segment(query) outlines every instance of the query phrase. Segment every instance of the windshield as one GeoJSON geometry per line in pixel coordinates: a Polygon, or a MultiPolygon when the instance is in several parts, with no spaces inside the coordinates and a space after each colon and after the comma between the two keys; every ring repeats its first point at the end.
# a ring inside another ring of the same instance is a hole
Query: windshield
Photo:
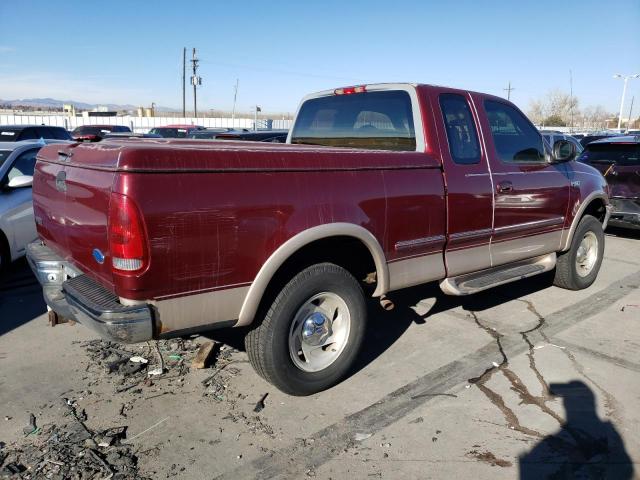
{"type": "Polygon", "coordinates": [[[586,163],[598,163],[615,164],[623,166],[635,166],[640,165],[640,143],[603,143],[595,144],[591,143],[586,146],[578,161],[586,163]]]}
{"type": "Polygon", "coordinates": [[[380,91],[343,95],[327,96],[308,100],[302,106],[298,115],[292,135],[291,143],[341,147],[349,147],[380,150],[415,151],[416,141],[410,96],[406,91],[380,91]]]}
{"type": "Polygon", "coordinates": [[[4,151],[0,150],[0,167],[2,166],[7,159],[11,153],[11,151],[4,151]]]}

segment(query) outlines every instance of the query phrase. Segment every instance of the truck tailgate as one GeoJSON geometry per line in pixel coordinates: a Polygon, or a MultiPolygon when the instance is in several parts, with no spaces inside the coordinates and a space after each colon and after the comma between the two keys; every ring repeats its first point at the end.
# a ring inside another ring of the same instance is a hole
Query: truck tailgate
{"type": "Polygon", "coordinates": [[[74,145],[51,145],[42,149],[39,154],[34,176],[33,189],[33,201],[35,218],[39,235],[54,251],[106,286],[112,286],[112,273],[109,262],[103,258],[108,255],[108,218],[110,194],[115,174],[115,169],[109,169],[104,166],[97,167],[89,163],[85,164],[72,161],[74,145]]]}

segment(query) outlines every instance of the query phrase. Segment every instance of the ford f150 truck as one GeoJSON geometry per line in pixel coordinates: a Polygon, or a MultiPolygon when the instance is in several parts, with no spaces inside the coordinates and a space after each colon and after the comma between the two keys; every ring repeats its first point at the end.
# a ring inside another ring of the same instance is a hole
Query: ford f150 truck
{"type": "Polygon", "coordinates": [[[361,346],[366,324],[365,296],[382,297],[405,287],[437,281],[446,294],[465,295],[555,269],[555,284],[566,289],[584,289],[594,282],[604,255],[604,229],[610,212],[606,181],[596,169],[574,161],[574,145],[561,140],[546,152],[540,133],[512,103],[490,95],[435,86],[411,84],[375,84],[325,91],[303,98],[286,144],[152,139],[113,140],[43,148],[39,155],[33,183],[34,210],[40,241],[29,246],[28,260],[42,285],[53,323],[72,318],[119,342],[134,342],[187,334],[225,327],[247,327],[246,350],[257,372],[280,389],[294,395],[310,394],[332,386],[347,374],[361,346]]]}

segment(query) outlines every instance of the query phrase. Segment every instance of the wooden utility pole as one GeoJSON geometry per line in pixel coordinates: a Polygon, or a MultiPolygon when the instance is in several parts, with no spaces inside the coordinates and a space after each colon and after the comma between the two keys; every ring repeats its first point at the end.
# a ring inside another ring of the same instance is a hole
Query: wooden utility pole
{"type": "Polygon", "coordinates": [[[508,100],[510,100],[510,95],[512,90],[515,90],[515,88],[513,88],[512,89],[511,84],[509,80],[508,87],[502,90],[507,91],[508,96],[508,100]]]}
{"type": "Polygon", "coordinates": [[[183,118],[186,117],[186,106],[185,108],[186,98],[186,47],[183,47],[183,54],[182,77],[182,114],[183,118]]]}

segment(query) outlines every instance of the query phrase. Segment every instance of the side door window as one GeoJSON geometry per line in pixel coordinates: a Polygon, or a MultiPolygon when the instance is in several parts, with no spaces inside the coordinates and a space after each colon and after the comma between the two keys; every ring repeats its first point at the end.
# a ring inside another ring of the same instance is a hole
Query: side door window
{"type": "Polygon", "coordinates": [[[19,141],[25,140],[38,139],[37,133],[35,128],[27,128],[23,130],[22,131],[18,139],[19,141]]]}
{"type": "Polygon", "coordinates": [[[481,152],[474,121],[467,101],[462,95],[454,94],[441,94],[439,99],[445,125],[449,147],[453,163],[466,165],[479,163],[481,159],[481,152]]]}
{"type": "Polygon", "coordinates": [[[516,109],[506,104],[497,101],[485,100],[484,105],[498,158],[503,163],[516,164],[545,163],[545,158],[542,137],[535,127],[516,109]]]}

